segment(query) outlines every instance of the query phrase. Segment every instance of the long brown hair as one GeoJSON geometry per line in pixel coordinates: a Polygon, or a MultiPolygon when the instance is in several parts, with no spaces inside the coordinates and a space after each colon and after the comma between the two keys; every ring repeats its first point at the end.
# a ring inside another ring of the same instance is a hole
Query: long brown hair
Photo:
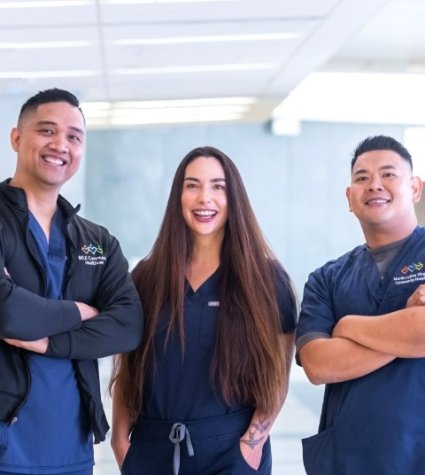
{"type": "Polygon", "coordinates": [[[170,312],[168,335],[177,325],[183,350],[184,344],[183,312],[185,289],[185,267],[191,255],[192,243],[190,232],[183,218],[181,203],[184,178],[187,165],[198,157],[216,158],[224,168],[228,208],[228,218],[221,253],[220,305],[217,337],[211,367],[211,381],[227,404],[237,403],[248,404],[256,408],[263,414],[269,415],[278,408],[288,382],[288,357],[292,349],[284,348],[277,298],[277,285],[283,286],[286,296],[295,306],[295,296],[288,276],[270,250],[260,230],[238,170],[230,158],[218,149],[211,147],[199,147],[189,152],[178,166],[158,236],[149,255],[138,263],[132,274],[141,299],[146,319],[143,342],[136,351],[116,356],[110,388],[121,390],[121,395],[134,421],[142,409],[145,375],[155,365],[154,338],[161,311],[165,304],[169,304],[170,312]]]}

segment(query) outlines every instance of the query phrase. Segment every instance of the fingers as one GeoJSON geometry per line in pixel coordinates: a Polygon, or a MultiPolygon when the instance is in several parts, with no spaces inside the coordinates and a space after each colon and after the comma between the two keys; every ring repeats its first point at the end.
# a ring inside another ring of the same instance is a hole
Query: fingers
{"type": "Polygon", "coordinates": [[[418,287],[409,298],[406,303],[406,307],[417,306],[421,306],[425,305],[425,284],[423,284],[419,286],[418,287]]]}

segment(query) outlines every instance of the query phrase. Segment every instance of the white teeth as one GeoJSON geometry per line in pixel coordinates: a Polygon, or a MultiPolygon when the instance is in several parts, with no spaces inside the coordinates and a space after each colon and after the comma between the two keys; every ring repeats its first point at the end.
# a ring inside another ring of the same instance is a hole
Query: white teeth
{"type": "Polygon", "coordinates": [[[60,159],[48,156],[43,156],[44,160],[49,163],[60,166],[64,165],[64,161],[60,159]]]}
{"type": "Polygon", "coordinates": [[[198,216],[206,217],[210,217],[216,214],[216,212],[212,210],[194,210],[193,213],[198,216]]]}
{"type": "Polygon", "coordinates": [[[384,204],[389,202],[389,200],[381,199],[372,199],[367,202],[369,204],[384,204]]]}

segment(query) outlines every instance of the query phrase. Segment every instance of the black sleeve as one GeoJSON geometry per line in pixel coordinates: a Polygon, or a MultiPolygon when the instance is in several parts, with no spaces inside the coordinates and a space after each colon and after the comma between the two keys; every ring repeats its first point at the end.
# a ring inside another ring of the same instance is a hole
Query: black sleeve
{"type": "Polygon", "coordinates": [[[71,301],[61,301],[42,297],[14,284],[12,279],[5,273],[4,259],[0,251],[0,339],[10,338],[27,341],[31,341],[78,328],[81,324],[80,313],[75,303],[71,301]]]}
{"type": "Polygon", "coordinates": [[[94,305],[99,309],[100,313],[95,317],[83,322],[79,328],[58,334],[50,337],[47,355],[61,358],[84,359],[93,359],[108,356],[113,354],[131,351],[137,347],[141,341],[143,329],[143,312],[139,297],[129,273],[127,262],[116,239],[110,236],[111,242],[110,247],[111,251],[109,259],[101,275],[98,285],[96,301],[94,305]]]}

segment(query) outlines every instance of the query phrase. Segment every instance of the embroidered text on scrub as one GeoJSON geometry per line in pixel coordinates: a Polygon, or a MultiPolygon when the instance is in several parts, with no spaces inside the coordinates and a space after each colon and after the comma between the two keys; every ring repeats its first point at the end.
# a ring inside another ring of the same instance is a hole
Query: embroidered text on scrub
{"type": "Polygon", "coordinates": [[[174,444],[173,469],[174,475],[178,475],[180,466],[180,443],[186,438],[187,451],[189,456],[194,456],[194,451],[190,436],[189,431],[185,425],[181,423],[174,423],[171,430],[169,437],[170,441],[174,444]]]}

